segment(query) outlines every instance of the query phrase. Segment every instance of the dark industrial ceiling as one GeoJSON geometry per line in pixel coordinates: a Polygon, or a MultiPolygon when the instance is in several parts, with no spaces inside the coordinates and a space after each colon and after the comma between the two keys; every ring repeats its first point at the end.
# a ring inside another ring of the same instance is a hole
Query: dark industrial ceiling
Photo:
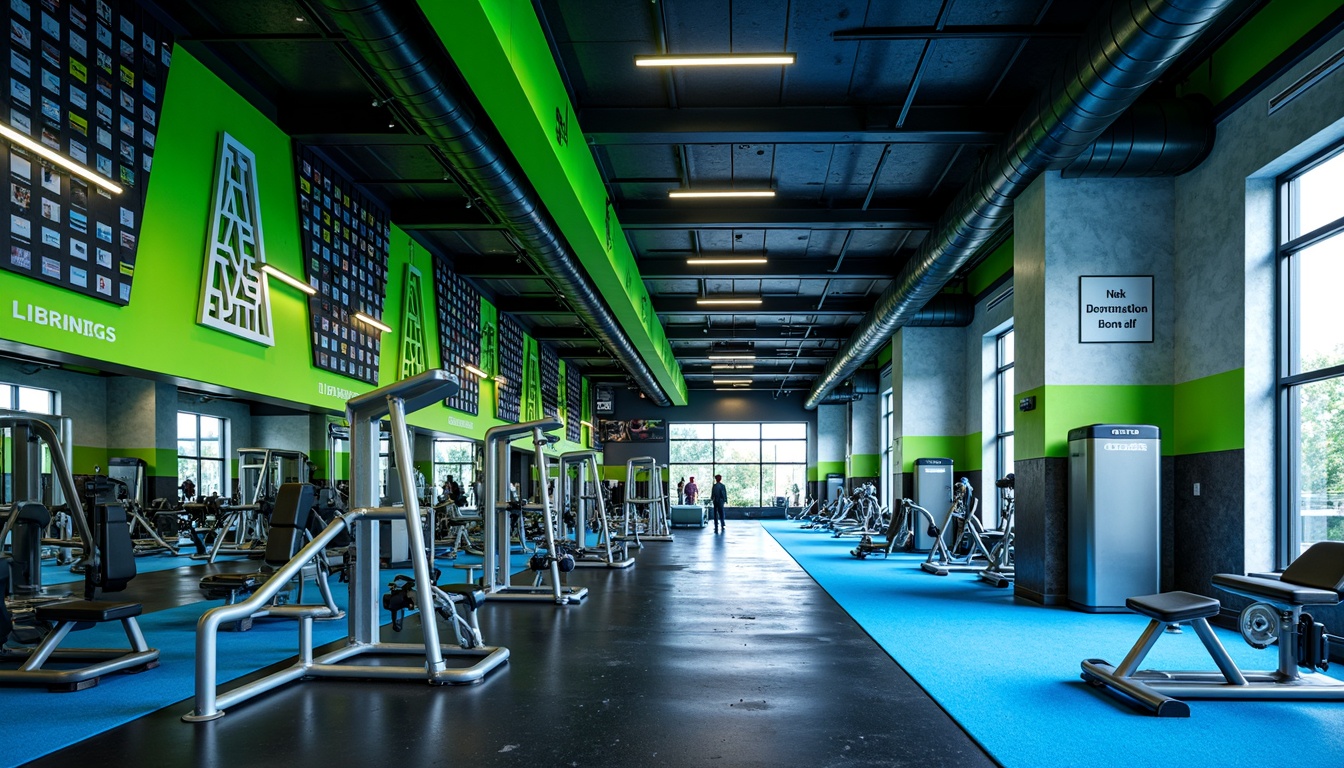
{"type": "MultiPolygon", "coordinates": [[[[750,378],[753,387],[784,392],[807,389],[972,173],[985,149],[997,143],[1103,3],[1039,0],[534,0],[575,107],[653,300],[691,389],[711,388],[715,377],[750,378]],[[636,54],[796,53],[793,66],[669,70],[634,67],[636,54]],[[670,189],[774,189],[777,197],[760,200],[669,200],[670,189]],[[690,256],[766,256],[766,265],[689,267],[690,256]],[[696,298],[760,297],[760,306],[705,308],[696,298]],[[756,359],[710,360],[726,347],[756,359]],[[712,369],[727,363],[753,368],[712,369]]],[[[321,148],[392,209],[392,220],[428,247],[446,255],[500,307],[595,378],[625,376],[482,206],[474,203],[426,137],[420,137],[330,23],[305,0],[179,0],[159,5],[187,47],[298,140],[321,148]]],[[[1193,62],[1264,1],[1245,0],[1184,59],[1193,62]]]]}

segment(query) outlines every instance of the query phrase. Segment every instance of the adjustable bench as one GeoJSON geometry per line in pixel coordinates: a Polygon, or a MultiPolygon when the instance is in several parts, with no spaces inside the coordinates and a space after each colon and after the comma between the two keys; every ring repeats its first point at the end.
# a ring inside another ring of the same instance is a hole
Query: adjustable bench
{"type": "Polygon", "coordinates": [[[1208,619],[1218,614],[1222,606],[1217,599],[1180,591],[1128,598],[1126,606],[1151,621],[1121,664],[1113,666],[1099,658],[1082,661],[1082,679],[1094,686],[1110,689],[1162,717],[1189,717],[1190,709],[1180,698],[1245,699],[1344,700],[1344,682],[1316,672],[1328,668],[1329,639],[1335,639],[1303,609],[1317,605],[1337,605],[1344,597],[1344,542],[1319,542],[1302,554],[1280,575],[1215,574],[1211,582],[1219,589],[1259,601],[1243,609],[1239,623],[1243,638],[1256,649],[1278,644],[1278,666],[1272,671],[1245,672],[1239,669],[1209,625],[1208,619]],[[1219,671],[1183,671],[1137,670],[1166,627],[1190,624],[1219,671]]]}

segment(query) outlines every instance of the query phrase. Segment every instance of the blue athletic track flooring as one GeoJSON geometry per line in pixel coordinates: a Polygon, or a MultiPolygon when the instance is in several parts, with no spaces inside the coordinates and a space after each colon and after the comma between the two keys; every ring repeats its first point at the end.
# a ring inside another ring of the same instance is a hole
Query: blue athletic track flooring
{"type": "MultiPolygon", "coordinates": [[[[1241,766],[1261,768],[1267,765],[1344,766],[1344,703],[1191,700],[1189,719],[1162,719],[1139,712],[1081,682],[1079,664],[1083,658],[1100,658],[1116,664],[1124,657],[1148,621],[1133,614],[1100,615],[1014,603],[1011,589],[995,589],[969,574],[931,575],[917,567],[924,557],[906,554],[860,561],[849,554],[857,540],[799,528],[798,522],[778,520],[761,523],[783,548],[912,677],[998,761],[1009,768],[1040,768],[1048,766],[1241,766]]],[[[1216,669],[1193,632],[1161,638],[1143,666],[1156,669],[1216,669]]],[[[1234,632],[1217,630],[1223,643],[1242,669],[1273,669],[1277,649],[1253,650],[1234,632]]]]}

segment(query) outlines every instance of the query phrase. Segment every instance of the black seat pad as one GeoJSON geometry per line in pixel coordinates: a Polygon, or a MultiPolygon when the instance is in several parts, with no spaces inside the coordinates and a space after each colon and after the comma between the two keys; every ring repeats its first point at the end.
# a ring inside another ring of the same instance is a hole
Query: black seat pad
{"type": "Polygon", "coordinates": [[[486,596],[483,590],[473,584],[463,583],[444,584],[441,588],[444,592],[462,597],[471,610],[476,610],[485,601],[486,596]]]}
{"type": "Polygon", "coordinates": [[[56,622],[106,622],[139,616],[142,612],[142,605],[138,603],[79,600],[71,600],[39,605],[35,611],[35,616],[38,620],[56,622]]]}
{"type": "Polygon", "coordinates": [[[1128,598],[1125,605],[1135,612],[1164,623],[1173,623],[1214,616],[1220,611],[1220,602],[1216,599],[1182,591],[1176,591],[1128,598]]]}
{"type": "Polygon", "coordinates": [[[1229,574],[1217,574],[1212,577],[1213,585],[1232,593],[1285,605],[1335,605],[1341,601],[1337,592],[1290,583],[1284,580],[1229,574]]]}
{"type": "Polygon", "coordinates": [[[224,573],[207,575],[201,579],[200,584],[201,588],[214,587],[222,587],[230,589],[253,589],[265,581],[268,574],[259,572],[251,573],[224,573]]]}

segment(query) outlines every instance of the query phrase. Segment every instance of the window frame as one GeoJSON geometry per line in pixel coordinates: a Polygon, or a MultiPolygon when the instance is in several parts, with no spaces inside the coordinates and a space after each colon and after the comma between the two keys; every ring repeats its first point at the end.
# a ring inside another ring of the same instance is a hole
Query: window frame
{"type": "Polygon", "coordinates": [[[996,481],[1007,474],[1011,458],[1006,448],[1007,441],[1015,436],[1015,429],[1005,429],[1007,420],[1007,408],[1011,406],[1015,393],[1007,392],[1007,372],[1015,369],[1015,333],[1013,325],[1009,325],[1006,329],[996,334],[994,339],[995,359],[994,385],[995,389],[995,406],[994,411],[996,476],[992,479],[996,481]],[[1014,343],[1013,360],[1005,362],[1005,339],[1013,335],[1014,343]]]}
{"type": "MultiPolygon", "coordinates": [[[[197,498],[204,497],[206,490],[201,482],[203,462],[218,462],[220,466],[219,473],[221,480],[221,486],[218,492],[221,497],[230,497],[232,489],[232,478],[230,474],[231,462],[229,457],[231,452],[230,440],[231,436],[230,418],[191,411],[178,410],[177,414],[179,421],[182,416],[191,416],[195,421],[195,436],[191,438],[183,438],[179,426],[176,436],[177,459],[180,464],[183,460],[195,462],[195,475],[197,486],[197,498]],[[219,458],[203,457],[201,447],[201,419],[209,419],[219,422],[219,435],[220,453],[219,458]],[[181,453],[181,443],[190,439],[195,445],[194,456],[181,453]]],[[[177,475],[179,486],[184,480],[179,468],[177,475]]]]}
{"type": "Polygon", "coordinates": [[[11,388],[8,402],[0,404],[0,408],[16,411],[46,415],[60,415],[60,391],[39,387],[35,387],[9,382],[0,382],[0,385],[11,388]],[[35,411],[22,409],[20,405],[23,391],[43,393],[48,397],[48,411],[35,411]]]}
{"type": "Polygon", "coordinates": [[[464,495],[468,497],[469,501],[474,501],[473,487],[475,480],[475,458],[476,442],[466,439],[441,438],[435,437],[431,445],[431,471],[433,475],[429,482],[441,489],[448,474],[452,474],[456,481],[461,487],[464,495]],[[438,462],[439,444],[461,444],[469,447],[468,451],[472,458],[468,461],[460,462],[438,462]]]}
{"type": "MultiPolygon", "coordinates": [[[[713,475],[721,473],[720,467],[737,466],[757,466],[759,509],[773,508],[774,495],[766,496],[767,467],[776,468],[769,475],[778,478],[778,467],[801,467],[802,475],[799,484],[800,501],[806,495],[807,455],[810,437],[806,422],[790,421],[734,422],[710,422],[689,421],[669,424],[669,469],[673,474],[671,481],[674,490],[680,467],[709,467],[708,475],[697,483],[700,490],[698,500],[708,501],[713,475]],[[672,444],[677,442],[710,443],[709,461],[692,464],[671,461],[672,444]],[[766,461],[765,444],[783,442],[803,444],[802,462],[784,461],[766,461]],[[757,447],[756,461],[718,460],[719,443],[755,443],[757,447]],[[718,438],[716,427],[727,424],[756,426],[757,438],[730,437],[718,438]],[[764,437],[765,426],[778,424],[802,426],[802,438],[764,437]],[[687,425],[710,426],[710,436],[680,439],[673,437],[678,427],[687,425]]],[[[791,495],[788,502],[792,505],[791,495]]],[[[733,501],[730,497],[729,507],[733,501]]]]}

